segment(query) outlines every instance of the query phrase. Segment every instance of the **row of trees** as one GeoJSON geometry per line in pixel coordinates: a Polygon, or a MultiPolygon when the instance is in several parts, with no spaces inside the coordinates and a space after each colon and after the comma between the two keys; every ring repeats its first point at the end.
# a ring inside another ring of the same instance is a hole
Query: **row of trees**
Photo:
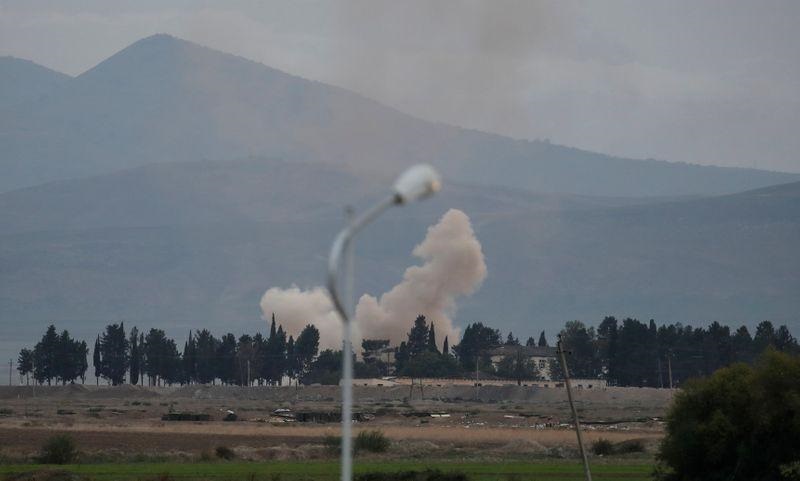
{"type": "MultiPolygon", "coordinates": [[[[231,332],[217,338],[205,329],[190,334],[180,352],[175,341],[167,336],[163,330],[154,328],[145,333],[135,327],[127,334],[123,323],[109,325],[95,340],[92,363],[97,380],[104,379],[113,385],[124,384],[126,380],[132,384],[164,385],[220,382],[224,384],[280,384],[284,376],[297,379],[305,375],[318,354],[319,332],[314,325],[307,325],[296,338],[287,335],[282,326],[277,325],[273,315],[269,336],[244,334],[237,339],[231,332]]],[[[66,383],[85,378],[88,350],[86,343],[72,341],[66,330],[60,337],[52,324],[34,350],[22,349],[17,366],[20,375],[28,380],[32,372],[36,381],[50,383],[52,379],[66,383]]]]}
{"type": "Polygon", "coordinates": [[[65,329],[59,336],[54,325],[50,325],[41,339],[32,350],[25,348],[20,351],[17,368],[21,376],[29,383],[31,377],[40,384],[46,383],[50,385],[53,381],[64,384],[74,382],[78,379],[85,382],[85,375],[88,368],[87,360],[88,348],[85,341],[75,341],[65,329]]]}
{"type": "Polygon", "coordinates": [[[770,346],[779,351],[790,353],[800,353],[800,346],[784,324],[776,329],[770,321],[758,323],[753,336],[744,325],[734,331],[715,321],[706,328],[679,324],[657,325],[653,319],[646,323],[628,317],[620,322],[615,317],[606,317],[595,330],[579,321],[568,322],[560,334],[564,346],[570,353],[568,361],[570,370],[576,377],[595,378],[604,378],[614,385],[662,387],[679,384],[690,378],[706,376],[721,368],[736,362],[751,363],[770,346]]]}
{"type": "MultiPolygon", "coordinates": [[[[123,324],[109,324],[94,343],[93,364],[95,375],[114,385],[124,383],[158,385],[202,383],[277,385],[287,377],[303,383],[337,384],[340,377],[341,351],[329,350],[319,352],[319,330],[309,324],[294,339],[272,317],[269,336],[227,333],[218,339],[206,329],[190,333],[182,349],[159,328],[140,333],[136,326],[127,334],[123,324]]],[[[672,324],[658,326],[652,319],[647,324],[631,318],[620,321],[607,316],[596,329],[578,321],[567,322],[559,337],[568,356],[571,371],[575,377],[607,379],[612,385],[664,387],[679,384],[687,379],[710,374],[717,369],[738,361],[750,363],[769,346],[784,352],[800,352],[797,341],[785,326],[775,328],[769,320],[760,323],[752,336],[744,325],[735,331],[716,322],[705,328],[672,324]]],[[[413,377],[446,377],[469,376],[478,369],[482,374],[520,380],[538,378],[542,372],[520,348],[497,363],[492,364],[489,353],[501,346],[522,346],[522,342],[510,332],[504,339],[500,331],[478,322],[467,326],[459,344],[451,347],[446,336],[439,351],[434,323],[419,315],[395,352],[394,371],[397,375],[413,377]]],[[[65,330],[59,336],[52,325],[33,350],[22,349],[17,368],[25,379],[32,375],[39,383],[84,381],[87,367],[87,343],[73,340],[65,330]]],[[[365,358],[367,362],[355,362],[356,377],[374,377],[387,374],[390,370],[386,361],[365,358]]],[[[545,333],[541,332],[537,340],[530,336],[525,346],[549,347],[545,333]]],[[[554,377],[560,377],[560,369],[554,355],[547,367],[554,377]]],[[[363,349],[376,345],[386,346],[389,342],[364,340],[363,349]]]]}

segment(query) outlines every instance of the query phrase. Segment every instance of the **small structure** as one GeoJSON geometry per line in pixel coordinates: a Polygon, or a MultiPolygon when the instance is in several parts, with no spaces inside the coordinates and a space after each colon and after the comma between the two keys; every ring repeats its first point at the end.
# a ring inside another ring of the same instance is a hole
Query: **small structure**
{"type": "Polygon", "coordinates": [[[550,368],[551,362],[557,360],[557,353],[556,348],[549,347],[511,345],[503,345],[488,352],[493,366],[496,369],[503,359],[507,357],[520,357],[527,361],[531,362],[538,372],[541,379],[548,381],[552,380],[550,368]]]}
{"type": "Polygon", "coordinates": [[[364,339],[362,342],[362,358],[364,363],[369,364],[379,364],[385,369],[383,373],[386,376],[394,375],[395,369],[395,358],[397,349],[389,346],[391,340],[385,339],[364,339]]]}

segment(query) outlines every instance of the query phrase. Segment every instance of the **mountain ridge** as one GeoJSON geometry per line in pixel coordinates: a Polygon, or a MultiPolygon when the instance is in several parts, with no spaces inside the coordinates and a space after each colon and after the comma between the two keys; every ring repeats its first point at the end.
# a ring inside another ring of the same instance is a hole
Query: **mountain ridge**
{"type": "Polygon", "coordinates": [[[46,100],[29,101],[0,117],[5,133],[0,138],[0,166],[7,175],[0,181],[0,192],[59,179],[74,178],[157,162],[231,159],[258,156],[350,167],[384,180],[410,163],[425,162],[435,164],[447,178],[463,183],[514,187],[535,191],[604,196],[670,196],[723,194],[800,179],[800,174],[645,160],[624,159],[538,141],[522,140],[419,119],[345,89],[300,77],[252,61],[163,34],[141,39],[73,79],[46,100]]]}

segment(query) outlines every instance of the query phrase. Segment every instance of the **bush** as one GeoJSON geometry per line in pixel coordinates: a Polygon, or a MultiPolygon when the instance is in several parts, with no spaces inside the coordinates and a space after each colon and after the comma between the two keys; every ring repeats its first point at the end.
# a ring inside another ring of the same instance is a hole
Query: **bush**
{"type": "Polygon", "coordinates": [[[621,442],[614,446],[613,450],[615,454],[625,454],[645,452],[645,448],[644,444],[641,440],[637,439],[632,439],[621,442]]]}
{"type": "Polygon", "coordinates": [[[355,481],[468,481],[469,478],[463,473],[457,472],[443,472],[437,469],[433,470],[428,469],[423,471],[403,471],[391,473],[392,472],[375,472],[365,473],[355,476],[355,481]]]}
{"type": "Polygon", "coordinates": [[[594,454],[600,456],[609,455],[613,454],[614,450],[613,444],[609,439],[601,438],[594,442],[592,446],[592,450],[594,454]]]}
{"type": "Polygon", "coordinates": [[[231,449],[225,446],[219,446],[215,448],[215,453],[217,457],[225,460],[231,460],[236,457],[235,452],[231,449]]]}
{"type": "Polygon", "coordinates": [[[788,481],[800,481],[800,461],[796,461],[791,463],[780,466],[781,479],[788,481]]]}
{"type": "MultiPolygon", "coordinates": [[[[389,439],[379,430],[372,430],[368,431],[363,431],[358,434],[354,440],[353,447],[354,452],[365,451],[379,453],[387,451],[391,443],[389,439]]],[[[341,436],[326,435],[322,441],[328,451],[332,453],[339,453],[341,450],[341,436]]]]}
{"type": "Polygon", "coordinates": [[[768,350],[753,367],[737,364],[718,370],[711,377],[690,382],[677,394],[667,416],[666,435],[659,449],[659,478],[663,480],[715,480],[745,479],[755,481],[781,479],[781,469],[800,458],[800,357],[768,350]]]}
{"type": "Polygon", "coordinates": [[[42,447],[38,461],[43,464],[68,464],[77,460],[78,452],[74,441],[69,435],[57,435],[48,439],[42,447]]]}
{"type": "Polygon", "coordinates": [[[369,431],[363,431],[358,434],[355,440],[354,447],[356,452],[364,450],[365,451],[379,453],[387,451],[390,445],[390,441],[380,430],[371,430],[369,431]]]}
{"type": "Polygon", "coordinates": [[[341,449],[341,437],[332,435],[326,435],[323,440],[323,444],[330,453],[339,453],[341,449]]]}

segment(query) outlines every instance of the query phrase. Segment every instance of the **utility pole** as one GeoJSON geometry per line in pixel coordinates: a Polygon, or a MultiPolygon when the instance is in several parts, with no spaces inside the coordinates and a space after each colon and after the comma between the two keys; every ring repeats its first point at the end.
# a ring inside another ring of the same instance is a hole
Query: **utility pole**
{"type": "Polygon", "coordinates": [[[251,385],[251,376],[250,365],[250,361],[248,358],[247,363],[247,384],[249,388],[251,385]]]}
{"type": "Polygon", "coordinates": [[[13,361],[11,358],[9,361],[9,386],[13,385],[12,384],[12,369],[13,361]]]}
{"type": "Polygon", "coordinates": [[[560,334],[557,343],[557,349],[560,359],[563,372],[569,402],[573,417],[580,452],[583,462],[585,477],[586,481],[592,481],[590,469],[587,456],[585,450],[578,415],[574,403],[572,394],[571,385],[565,354],[562,348],[560,334]]]}

